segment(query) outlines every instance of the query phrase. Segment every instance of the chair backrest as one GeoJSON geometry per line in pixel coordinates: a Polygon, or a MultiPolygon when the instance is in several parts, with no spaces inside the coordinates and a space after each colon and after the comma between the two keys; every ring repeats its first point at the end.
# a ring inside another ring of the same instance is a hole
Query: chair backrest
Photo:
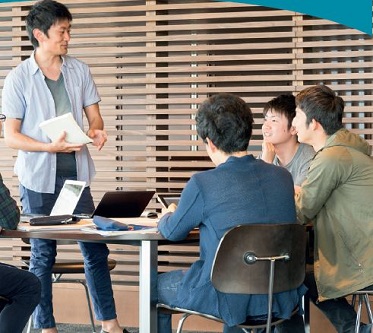
{"type": "Polygon", "coordinates": [[[273,293],[281,292],[299,287],[303,282],[305,275],[306,228],[298,224],[250,224],[238,226],[230,230],[223,236],[217,249],[211,273],[211,279],[214,286],[217,290],[226,293],[259,294],[269,294],[269,281],[271,273],[271,260],[274,260],[274,270],[273,293]],[[286,259],[280,257],[285,255],[286,259]]]}

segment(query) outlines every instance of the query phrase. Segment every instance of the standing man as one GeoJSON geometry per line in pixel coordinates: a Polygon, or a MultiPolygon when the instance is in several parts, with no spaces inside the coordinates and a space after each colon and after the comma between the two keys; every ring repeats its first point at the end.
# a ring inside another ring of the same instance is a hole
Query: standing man
{"type": "MultiPolygon", "coordinates": [[[[26,18],[26,26],[34,51],[30,57],[10,72],[4,83],[2,99],[2,109],[7,117],[5,124],[5,140],[8,146],[18,150],[18,157],[14,168],[20,182],[20,195],[24,213],[49,214],[66,179],[85,181],[87,185],[74,213],[93,213],[94,205],[89,186],[95,173],[93,162],[86,145],[65,142],[65,132],[53,143],[43,134],[38,125],[43,121],[70,112],[83,130],[83,114],[87,117],[89,128],[86,134],[93,140],[93,144],[99,150],[103,147],[107,139],[98,103],[100,99],[88,66],[77,59],[67,56],[70,35],[72,16],[66,6],[53,0],[44,0],[34,4],[26,18]]],[[[79,243],[85,262],[85,272],[97,319],[102,322],[103,332],[117,333],[122,332],[118,324],[110,276],[107,261],[109,251],[105,244],[79,243]]],[[[42,328],[42,333],[56,333],[57,329],[53,314],[52,297],[51,269],[55,261],[56,251],[56,242],[52,240],[32,239],[30,270],[38,276],[42,284],[42,294],[40,303],[34,314],[34,324],[36,328],[42,328]]]]}
{"type": "MultiPolygon", "coordinates": [[[[325,85],[317,85],[303,90],[296,97],[296,116],[293,121],[300,142],[311,144],[317,153],[311,163],[307,178],[300,188],[296,188],[296,202],[298,217],[303,222],[313,220],[315,233],[314,273],[305,279],[312,300],[331,322],[339,333],[353,333],[355,328],[356,313],[346,300],[345,296],[358,290],[366,288],[373,289],[373,254],[372,250],[373,228],[373,161],[370,155],[371,149],[367,141],[343,128],[342,120],[344,108],[344,101],[325,85]]],[[[372,325],[361,325],[360,333],[373,333],[372,325]]]]}
{"type": "Polygon", "coordinates": [[[263,110],[264,120],[262,127],[263,139],[263,149],[260,158],[267,162],[284,167],[292,174],[293,179],[295,186],[300,186],[305,179],[308,171],[309,164],[315,153],[314,149],[309,145],[303,143],[299,143],[295,130],[292,123],[296,113],[295,97],[290,94],[283,94],[271,100],[265,105],[263,110]]]}

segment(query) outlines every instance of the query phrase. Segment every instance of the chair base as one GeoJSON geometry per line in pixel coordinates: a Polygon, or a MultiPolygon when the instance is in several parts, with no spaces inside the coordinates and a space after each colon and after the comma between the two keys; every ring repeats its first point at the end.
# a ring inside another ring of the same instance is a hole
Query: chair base
{"type": "MultiPolygon", "coordinates": [[[[90,298],[88,287],[86,281],[83,279],[61,279],[63,274],[84,274],[84,262],[78,260],[76,261],[59,261],[55,263],[52,269],[52,283],[80,283],[84,287],[87,303],[90,319],[92,330],[93,333],[96,333],[96,330],[94,320],[93,311],[90,298]]],[[[116,267],[116,262],[114,259],[108,258],[108,267],[110,271],[116,267]]],[[[31,316],[27,325],[26,333],[30,333],[32,324],[32,316],[31,316]]],[[[29,268],[29,261],[25,260],[24,261],[29,268]]]]}
{"type": "MultiPolygon", "coordinates": [[[[60,280],[61,274],[55,275],[57,274],[52,274],[52,279],[53,283],[79,283],[83,286],[85,291],[88,308],[92,330],[92,333],[96,333],[96,331],[93,314],[88,287],[85,281],[86,280],[78,279],[66,279],[60,280]]],[[[31,332],[32,322],[32,316],[31,316],[28,322],[27,326],[26,333],[30,333],[31,332]]]]}
{"type": "MultiPolygon", "coordinates": [[[[188,317],[192,315],[196,315],[208,319],[213,320],[220,323],[225,323],[222,319],[209,314],[202,313],[197,311],[176,307],[172,307],[168,305],[162,303],[158,303],[157,306],[158,310],[170,314],[183,314],[180,319],[177,328],[176,333],[182,333],[182,329],[185,321],[188,317]]],[[[256,330],[266,328],[267,326],[267,320],[260,321],[250,320],[249,318],[246,322],[236,326],[237,327],[241,328],[243,332],[247,333],[252,332],[256,332],[256,330]]],[[[273,318],[270,323],[271,327],[275,326],[283,322],[285,319],[273,318]]],[[[297,307],[292,313],[292,315],[296,314],[299,310],[297,307]]]]}
{"type": "Polygon", "coordinates": [[[373,317],[371,308],[370,303],[369,295],[373,295],[373,290],[360,290],[350,294],[352,295],[352,299],[351,304],[354,308],[357,306],[357,311],[356,309],[357,314],[355,328],[355,333],[359,333],[361,320],[361,314],[363,305],[365,306],[368,316],[370,325],[371,324],[373,323],[373,317]]]}

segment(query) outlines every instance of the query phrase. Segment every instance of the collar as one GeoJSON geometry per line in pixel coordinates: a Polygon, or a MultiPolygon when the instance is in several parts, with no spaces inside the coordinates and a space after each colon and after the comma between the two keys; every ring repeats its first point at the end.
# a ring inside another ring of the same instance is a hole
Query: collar
{"type": "MultiPolygon", "coordinates": [[[[30,56],[31,67],[32,71],[32,75],[35,75],[40,69],[35,59],[35,49],[30,56]]],[[[62,61],[61,70],[63,73],[63,69],[66,65],[66,67],[71,67],[68,62],[67,60],[67,56],[61,56],[62,61]]]]}

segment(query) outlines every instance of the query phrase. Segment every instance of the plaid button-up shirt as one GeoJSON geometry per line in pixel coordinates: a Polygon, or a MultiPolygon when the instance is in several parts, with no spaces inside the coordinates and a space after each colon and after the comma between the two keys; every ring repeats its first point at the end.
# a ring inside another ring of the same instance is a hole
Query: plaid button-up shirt
{"type": "Polygon", "coordinates": [[[0,227],[7,229],[16,229],[17,226],[20,220],[20,212],[16,202],[11,196],[9,190],[3,182],[2,176],[0,174],[0,227]]]}

